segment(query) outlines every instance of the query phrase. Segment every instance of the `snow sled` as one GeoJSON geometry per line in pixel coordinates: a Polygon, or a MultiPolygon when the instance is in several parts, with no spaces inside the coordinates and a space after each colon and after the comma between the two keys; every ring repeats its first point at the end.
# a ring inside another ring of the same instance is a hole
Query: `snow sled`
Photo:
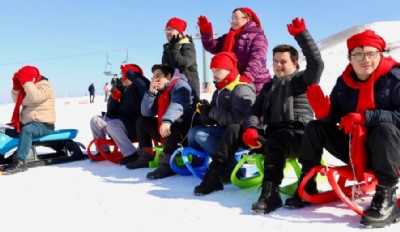
{"type": "MultiPolygon", "coordinates": [[[[238,162],[235,167],[231,174],[231,182],[237,186],[241,188],[247,188],[259,185],[261,184],[264,176],[264,155],[253,153],[247,150],[243,150],[236,153],[236,158],[238,162]],[[243,173],[243,177],[237,177],[240,175],[236,174],[240,171],[243,173]]],[[[297,180],[300,178],[301,170],[300,166],[296,159],[287,158],[284,171],[284,176],[288,176],[292,170],[296,177],[296,182],[294,182],[280,187],[280,192],[286,195],[293,195],[297,188],[298,183],[297,180]]]]}
{"type": "MultiPolygon", "coordinates": [[[[60,129],[49,135],[43,136],[33,140],[33,143],[27,158],[27,166],[32,167],[48,165],[69,162],[86,159],[88,157],[82,152],[81,148],[85,150],[85,146],[72,140],[77,136],[78,130],[74,129],[60,129]],[[44,147],[46,152],[37,152],[37,147],[44,147]]],[[[19,138],[13,138],[3,133],[0,133],[0,164],[4,167],[12,162],[12,158],[18,146],[19,138]]]]}
{"type": "MultiPolygon", "coordinates": [[[[118,146],[113,139],[109,139],[100,138],[96,139],[93,139],[89,144],[87,148],[87,154],[90,159],[94,161],[102,161],[107,160],[115,164],[119,164],[119,163],[123,157],[124,159],[124,157],[120,151],[118,146]],[[110,148],[110,152],[105,152],[103,148],[103,145],[107,146],[110,148]],[[93,145],[95,149],[98,153],[96,154],[92,152],[92,147],[93,145]]],[[[154,160],[149,163],[149,168],[154,168],[158,167],[160,160],[160,155],[163,149],[162,145],[161,145],[155,140],[153,140],[153,144],[155,144],[153,147],[154,153],[155,151],[155,156],[154,160]]],[[[132,141],[132,143],[136,143],[138,141],[132,141]]]]}
{"type": "Polygon", "coordinates": [[[210,158],[206,152],[194,149],[189,147],[182,147],[175,150],[175,152],[171,155],[170,162],[170,166],[172,170],[178,174],[186,176],[190,175],[194,175],[201,179],[203,179],[206,171],[210,162],[210,158]]]}

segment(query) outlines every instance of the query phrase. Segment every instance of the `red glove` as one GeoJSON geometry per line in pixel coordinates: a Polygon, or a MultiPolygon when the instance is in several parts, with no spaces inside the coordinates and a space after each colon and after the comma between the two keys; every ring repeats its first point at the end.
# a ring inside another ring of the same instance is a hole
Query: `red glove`
{"type": "Polygon", "coordinates": [[[357,124],[361,125],[365,125],[366,117],[365,119],[365,114],[355,113],[350,113],[342,117],[338,130],[339,129],[340,131],[343,127],[346,134],[352,134],[354,126],[357,124]]]}
{"type": "Polygon", "coordinates": [[[16,73],[12,79],[13,83],[13,89],[17,91],[22,90],[22,86],[20,81],[19,80],[16,76],[17,75],[16,73]]]}
{"type": "Polygon", "coordinates": [[[253,128],[246,128],[242,135],[242,139],[245,145],[251,147],[257,147],[259,145],[258,138],[259,137],[257,129],[253,128]]]}
{"type": "Polygon", "coordinates": [[[200,16],[198,17],[198,21],[197,23],[199,27],[201,35],[202,34],[212,34],[213,32],[212,25],[205,16],[200,16]]]}
{"type": "Polygon", "coordinates": [[[116,88],[112,91],[111,95],[112,99],[116,100],[120,100],[120,99],[122,95],[121,91],[120,91],[116,88]]]}
{"type": "Polygon", "coordinates": [[[315,113],[316,119],[320,119],[324,118],[328,116],[330,111],[330,101],[329,96],[324,96],[324,94],[320,86],[315,84],[311,85],[307,87],[306,95],[311,106],[315,113]]]}
{"type": "Polygon", "coordinates": [[[292,24],[287,24],[287,27],[289,32],[292,36],[296,36],[305,30],[306,30],[306,27],[305,22],[303,18],[300,20],[296,16],[296,18],[292,20],[292,24]]]}

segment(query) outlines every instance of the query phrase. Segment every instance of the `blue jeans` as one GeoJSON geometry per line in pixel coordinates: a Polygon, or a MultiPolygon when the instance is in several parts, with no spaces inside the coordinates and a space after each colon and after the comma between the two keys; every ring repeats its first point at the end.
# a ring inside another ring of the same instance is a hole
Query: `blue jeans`
{"type": "Polygon", "coordinates": [[[30,122],[22,126],[19,136],[18,148],[16,152],[15,157],[23,161],[25,161],[28,155],[34,139],[47,135],[51,134],[55,131],[46,126],[46,125],[40,122],[30,122]]]}
{"type": "Polygon", "coordinates": [[[213,157],[216,153],[218,149],[219,145],[220,142],[226,128],[225,126],[197,126],[192,128],[191,128],[188,135],[188,143],[189,147],[196,149],[205,151],[210,157],[213,157]]]}

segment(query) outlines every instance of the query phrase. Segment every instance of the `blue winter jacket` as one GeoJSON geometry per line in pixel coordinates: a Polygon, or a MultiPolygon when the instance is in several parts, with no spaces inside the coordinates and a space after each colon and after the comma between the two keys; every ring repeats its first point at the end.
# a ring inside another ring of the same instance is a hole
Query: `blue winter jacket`
{"type": "MultiPolygon", "coordinates": [[[[170,92],[170,103],[166,111],[162,117],[162,121],[167,121],[172,124],[177,120],[192,120],[193,116],[195,112],[197,102],[199,102],[199,98],[196,92],[189,84],[187,80],[183,77],[173,77],[169,83],[163,89],[167,89],[170,83],[176,78],[179,80],[175,83],[170,92]]],[[[158,99],[160,94],[163,90],[161,90],[155,94],[154,94],[149,91],[146,92],[141,103],[141,112],[143,116],[148,117],[152,117],[157,115],[158,109],[158,99]]]]}

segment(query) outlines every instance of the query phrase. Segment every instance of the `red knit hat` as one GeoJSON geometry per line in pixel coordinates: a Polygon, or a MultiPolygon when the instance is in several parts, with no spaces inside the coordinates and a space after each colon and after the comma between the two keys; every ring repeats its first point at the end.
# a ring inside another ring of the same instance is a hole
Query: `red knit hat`
{"type": "Polygon", "coordinates": [[[211,59],[210,68],[218,68],[228,70],[236,70],[237,68],[237,59],[235,54],[230,52],[221,52],[217,54],[211,59]]]}
{"type": "Polygon", "coordinates": [[[348,50],[349,52],[355,48],[357,47],[364,46],[369,46],[376,47],[379,51],[383,52],[386,48],[386,43],[383,39],[383,38],[376,34],[375,33],[374,31],[370,30],[365,30],[365,31],[354,35],[347,40],[347,44],[348,50]]]}
{"type": "Polygon", "coordinates": [[[261,24],[260,20],[254,11],[253,12],[250,8],[244,7],[240,7],[242,8],[237,8],[245,12],[250,18],[250,20],[255,22],[260,28],[262,27],[261,24]]]}
{"type": "Polygon", "coordinates": [[[166,28],[170,27],[174,28],[178,31],[179,31],[180,34],[184,34],[183,33],[186,29],[187,24],[184,20],[177,18],[172,18],[167,22],[166,27],[166,28]]]}
{"type": "Polygon", "coordinates": [[[20,76],[27,80],[31,81],[35,79],[35,83],[41,80],[41,75],[39,71],[36,67],[32,66],[25,66],[18,70],[18,72],[14,74],[14,77],[16,77],[20,76]]]}
{"type": "Polygon", "coordinates": [[[141,68],[138,65],[134,64],[127,64],[125,65],[121,65],[120,67],[122,74],[122,80],[126,80],[127,79],[126,74],[128,70],[131,70],[141,75],[142,76],[143,76],[143,72],[141,68]]]}

